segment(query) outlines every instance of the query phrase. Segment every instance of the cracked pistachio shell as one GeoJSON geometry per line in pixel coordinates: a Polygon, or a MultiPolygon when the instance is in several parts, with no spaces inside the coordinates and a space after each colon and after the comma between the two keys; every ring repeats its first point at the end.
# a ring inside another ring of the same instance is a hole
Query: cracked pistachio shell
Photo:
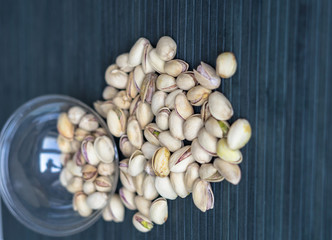
{"type": "Polygon", "coordinates": [[[175,60],[171,60],[165,63],[165,67],[164,68],[166,73],[171,76],[176,77],[180,75],[182,73],[187,71],[189,67],[189,64],[184,61],[180,59],[173,59],[175,60]]]}
{"type": "Polygon", "coordinates": [[[145,101],[151,104],[153,94],[154,94],[156,86],[155,88],[156,83],[157,75],[158,74],[152,73],[150,73],[146,74],[143,80],[140,91],[140,97],[143,103],[145,101]]]}
{"type": "Polygon", "coordinates": [[[169,177],[156,177],[155,182],[155,187],[160,196],[164,197],[164,198],[172,200],[176,199],[178,195],[177,194],[174,190],[171,182],[169,177]]]}
{"type": "Polygon", "coordinates": [[[74,139],[80,142],[82,142],[86,136],[87,136],[91,133],[90,132],[80,128],[76,128],[74,135],[74,139]]]}
{"type": "Polygon", "coordinates": [[[154,117],[154,116],[151,109],[151,105],[146,102],[139,102],[138,105],[136,112],[136,116],[137,120],[138,121],[141,128],[143,130],[147,124],[151,123],[154,117]]]}
{"type": "Polygon", "coordinates": [[[70,120],[67,113],[61,113],[58,118],[57,125],[57,129],[60,135],[61,135],[65,138],[69,139],[73,139],[74,135],[74,132],[75,128],[73,124],[70,120]]]}
{"type": "Polygon", "coordinates": [[[113,142],[112,141],[109,137],[105,136],[99,136],[101,137],[97,137],[94,142],[94,146],[95,152],[98,157],[101,161],[105,163],[109,163],[113,162],[115,153],[114,150],[113,142]]]}
{"type": "Polygon", "coordinates": [[[117,194],[113,194],[115,195],[111,196],[110,200],[107,205],[107,207],[110,211],[112,218],[113,221],[116,222],[123,222],[125,214],[125,210],[124,205],[123,205],[119,195],[117,194]]]}
{"type": "Polygon", "coordinates": [[[179,196],[182,198],[184,198],[189,195],[189,193],[186,189],[185,183],[184,180],[185,173],[183,172],[177,173],[175,172],[171,172],[170,174],[170,178],[172,186],[174,190],[177,194],[179,196]]]}
{"type": "Polygon", "coordinates": [[[245,119],[238,119],[233,123],[229,129],[229,131],[227,137],[227,142],[230,149],[235,150],[239,149],[245,146],[250,139],[252,133],[250,123],[245,119]]]}
{"type": "Polygon", "coordinates": [[[129,159],[127,158],[122,160],[119,162],[119,167],[120,171],[124,171],[123,172],[128,174],[128,165],[129,159]]]}
{"type": "Polygon", "coordinates": [[[157,146],[160,146],[158,137],[161,132],[162,132],[155,123],[151,123],[147,125],[144,130],[144,135],[147,141],[157,146]]]}
{"type": "Polygon", "coordinates": [[[136,191],[132,176],[131,176],[127,173],[123,172],[125,171],[120,171],[120,180],[123,186],[127,189],[132,192],[135,192],[136,191]]]}
{"type": "Polygon", "coordinates": [[[201,147],[197,139],[194,139],[191,145],[191,151],[194,158],[198,163],[202,163],[201,164],[210,162],[212,158],[213,157],[201,147]]]}
{"type": "Polygon", "coordinates": [[[127,135],[122,135],[120,138],[119,143],[120,149],[122,153],[125,157],[130,157],[132,153],[136,150],[137,150],[130,142],[127,135]]]}
{"type": "Polygon", "coordinates": [[[225,138],[223,138],[219,140],[217,144],[217,155],[223,160],[227,162],[229,162],[233,164],[238,164],[242,162],[242,154],[240,150],[234,150],[230,149],[225,138]]]}
{"type": "Polygon", "coordinates": [[[110,192],[112,188],[112,179],[108,176],[100,176],[96,178],[94,182],[96,190],[100,192],[110,192]]]}
{"type": "Polygon", "coordinates": [[[119,195],[121,199],[121,200],[125,207],[131,210],[135,210],[137,209],[135,203],[134,199],[136,195],[135,194],[135,193],[130,191],[123,187],[119,189],[119,195]]]}
{"type": "Polygon", "coordinates": [[[171,110],[173,110],[175,107],[175,99],[178,94],[183,93],[183,90],[179,89],[175,90],[173,92],[169,93],[165,100],[165,106],[169,108],[171,110]]]}
{"type": "Polygon", "coordinates": [[[128,172],[133,178],[141,173],[142,173],[145,167],[147,160],[144,156],[140,150],[136,150],[131,156],[128,163],[128,172]]]}
{"type": "Polygon", "coordinates": [[[137,194],[141,196],[143,196],[143,184],[146,173],[144,171],[142,172],[135,177],[134,176],[133,180],[136,190],[137,194]]]}
{"type": "Polygon", "coordinates": [[[200,84],[204,87],[208,89],[215,89],[219,87],[221,83],[221,79],[220,78],[216,73],[215,69],[213,68],[209,65],[203,62],[200,63],[202,64],[198,66],[196,71],[195,69],[194,71],[195,77],[200,84]]]}
{"type": "Polygon", "coordinates": [[[150,44],[149,40],[145,38],[142,37],[138,39],[132,47],[130,51],[129,50],[128,61],[128,65],[132,67],[133,67],[137,66],[141,64],[144,50],[145,46],[150,44]]]}
{"type": "Polygon", "coordinates": [[[124,134],[126,130],[127,118],[124,113],[121,109],[116,107],[116,108],[109,110],[107,114],[107,123],[109,130],[115,137],[119,137],[124,134]]]}
{"type": "Polygon", "coordinates": [[[201,108],[201,117],[204,123],[205,122],[206,122],[211,115],[209,108],[209,102],[207,101],[205,102],[204,102],[201,108]]]}
{"type": "Polygon", "coordinates": [[[163,60],[164,61],[169,61],[173,59],[175,57],[177,49],[177,45],[176,43],[171,37],[167,36],[164,36],[160,38],[156,46],[156,52],[159,58],[163,60]]]}
{"type": "Polygon", "coordinates": [[[203,87],[200,85],[199,85],[192,88],[188,91],[187,96],[188,99],[191,104],[191,105],[195,106],[199,106],[203,105],[204,102],[207,101],[208,97],[211,92],[212,91],[208,89],[203,87]]]}
{"type": "Polygon", "coordinates": [[[92,209],[88,206],[87,201],[87,196],[82,192],[77,192],[76,194],[75,192],[74,199],[75,205],[80,216],[84,217],[88,217],[92,213],[92,209]]]}
{"type": "Polygon", "coordinates": [[[119,91],[117,95],[114,97],[113,102],[116,106],[122,109],[129,109],[131,102],[131,97],[127,95],[127,92],[123,90],[124,91],[119,91]]]}
{"type": "Polygon", "coordinates": [[[197,138],[199,130],[204,126],[202,125],[204,125],[202,120],[200,114],[194,114],[187,118],[183,125],[183,133],[186,140],[191,141],[197,138]]]}
{"type": "Polygon", "coordinates": [[[230,119],[233,115],[233,109],[231,104],[227,98],[221,93],[217,91],[215,91],[209,95],[209,100],[208,98],[209,104],[209,110],[212,116],[218,120],[226,120],[230,119]]]}
{"type": "Polygon", "coordinates": [[[80,177],[74,177],[69,180],[67,185],[67,189],[69,192],[75,194],[73,193],[79,192],[83,190],[83,179],[80,177]]]}
{"type": "Polygon", "coordinates": [[[100,160],[95,150],[93,142],[94,141],[86,140],[87,138],[84,140],[83,141],[81,147],[81,151],[86,161],[87,162],[92,165],[96,166],[100,161],[100,160]]]}
{"type": "Polygon", "coordinates": [[[128,80],[126,88],[126,96],[129,98],[135,98],[137,96],[138,92],[138,90],[135,84],[134,79],[134,71],[133,71],[129,73],[128,80]]]}
{"type": "Polygon", "coordinates": [[[88,195],[89,195],[96,191],[95,184],[92,182],[84,182],[83,187],[83,192],[88,195]]]}
{"type": "Polygon", "coordinates": [[[99,123],[97,119],[94,115],[90,114],[85,114],[81,119],[79,123],[79,127],[87,131],[94,131],[99,127],[99,123]]]}
{"type": "Polygon", "coordinates": [[[150,219],[156,224],[160,225],[164,224],[167,220],[168,216],[168,209],[167,200],[163,198],[158,198],[152,202],[150,209],[150,219]]]}
{"type": "Polygon", "coordinates": [[[155,177],[147,174],[144,179],[143,186],[143,194],[144,198],[148,200],[152,200],[158,197],[158,193],[155,187],[155,177]]]}
{"type": "Polygon", "coordinates": [[[131,116],[136,114],[136,111],[139,103],[141,102],[140,97],[139,95],[135,97],[131,103],[129,110],[129,115],[131,116]]]}
{"type": "Polygon", "coordinates": [[[145,197],[139,196],[135,196],[135,203],[137,207],[137,210],[142,214],[147,217],[149,216],[150,212],[151,201],[144,198],[145,197]]]}
{"type": "Polygon", "coordinates": [[[156,177],[154,176],[156,176],[154,170],[152,166],[152,159],[153,155],[151,158],[147,163],[144,170],[145,170],[145,171],[148,175],[156,177]]]}
{"type": "Polygon", "coordinates": [[[97,112],[100,115],[104,118],[107,118],[107,114],[109,110],[114,109],[116,107],[113,102],[114,101],[108,100],[106,101],[97,101],[93,103],[94,107],[94,108],[97,112]]]}
{"type": "Polygon", "coordinates": [[[235,56],[232,52],[224,52],[219,55],[216,60],[216,71],[219,76],[223,78],[228,78],[232,77],[235,73],[237,68],[237,62],[235,56]]]}
{"type": "Polygon", "coordinates": [[[194,183],[199,177],[199,171],[200,167],[196,162],[192,162],[187,168],[184,179],[185,184],[186,188],[187,191],[191,193],[193,188],[194,183]]]}
{"type": "Polygon", "coordinates": [[[133,79],[134,85],[136,88],[138,92],[140,92],[143,81],[145,77],[145,74],[141,65],[140,65],[136,67],[135,68],[133,74],[133,79]]]}
{"type": "Polygon", "coordinates": [[[111,86],[106,86],[103,91],[102,96],[104,100],[110,100],[112,99],[117,95],[118,91],[117,89],[111,86]]]}
{"type": "Polygon", "coordinates": [[[160,146],[157,146],[149,142],[145,142],[142,146],[141,150],[146,159],[152,159],[153,156],[155,152],[159,147],[160,146]]]}
{"type": "Polygon", "coordinates": [[[69,181],[73,178],[73,175],[66,167],[62,169],[60,173],[59,178],[61,185],[65,187],[67,186],[69,181]]]}
{"type": "Polygon", "coordinates": [[[132,221],[134,226],[138,231],[143,232],[149,232],[153,228],[153,224],[151,220],[149,220],[149,218],[138,212],[134,214],[133,217],[132,221]]]}
{"type": "Polygon", "coordinates": [[[152,158],[152,167],[156,175],[161,177],[165,177],[169,175],[170,171],[169,166],[170,152],[166,147],[162,147],[158,149],[157,149],[154,154],[152,158]]]}
{"type": "Polygon", "coordinates": [[[188,90],[192,88],[197,84],[197,80],[196,80],[193,72],[191,71],[187,71],[182,73],[177,77],[176,82],[176,83],[179,89],[186,90],[188,90]]]}
{"type": "Polygon", "coordinates": [[[162,107],[164,108],[160,108],[156,116],[156,123],[158,127],[162,130],[168,130],[169,126],[169,117],[171,113],[170,109],[166,107],[162,107]]]}
{"type": "Polygon", "coordinates": [[[128,74],[125,72],[121,70],[116,69],[112,71],[107,75],[107,76],[106,80],[107,84],[118,89],[125,89],[128,81],[128,74]]]}
{"type": "Polygon", "coordinates": [[[111,64],[113,65],[108,66],[105,72],[105,80],[108,85],[110,81],[109,77],[110,79],[110,76],[113,71],[114,70],[118,70],[118,66],[115,64],[111,64]]]}
{"type": "Polygon", "coordinates": [[[79,123],[82,118],[86,113],[86,111],[82,108],[78,106],[73,106],[75,107],[71,107],[68,111],[68,117],[71,122],[72,123],[76,125],[79,123]]]}
{"type": "Polygon", "coordinates": [[[125,72],[129,72],[133,70],[133,67],[129,65],[129,53],[124,53],[120,55],[116,58],[116,63],[117,65],[120,69],[121,70],[125,72]]]}
{"type": "Polygon", "coordinates": [[[143,52],[142,61],[142,68],[145,74],[147,74],[153,72],[154,72],[154,70],[149,60],[149,54],[152,49],[153,49],[151,45],[152,44],[149,44],[145,45],[143,52]]]}
{"type": "Polygon", "coordinates": [[[169,129],[172,136],[178,139],[183,140],[185,139],[184,134],[183,127],[184,119],[181,117],[179,115],[176,111],[177,110],[173,110],[170,115],[169,118],[169,129]]]}
{"type": "Polygon", "coordinates": [[[202,164],[199,170],[199,175],[201,179],[210,182],[220,182],[224,180],[224,178],[213,165],[212,163],[208,163],[206,164],[202,164]]]}
{"type": "Polygon", "coordinates": [[[192,115],[194,114],[194,110],[192,106],[188,100],[186,95],[184,93],[180,93],[175,97],[175,101],[174,106],[176,111],[179,115],[181,117],[185,120],[186,119],[192,115]]]}
{"type": "Polygon", "coordinates": [[[231,183],[235,185],[236,185],[240,182],[241,176],[241,171],[239,166],[234,164],[229,163],[219,158],[216,158],[214,161],[213,165],[226,180],[231,183]]]}
{"type": "Polygon", "coordinates": [[[66,167],[70,172],[73,175],[78,177],[82,177],[82,166],[78,166],[73,160],[69,160],[71,161],[68,161],[66,167]]]}
{"type": "Polygon", "coordinates": [[[214,156],[216,156],[217,152],[217,138],[208,133],[205,128],[203,128],[199,131],[198,136],[198,141],[201,147],[211,155],[214,156]]]}
{"type": "Polygon", "coordinates": [[[170,131],[164,131],[159,134],[159,141],[161,145],[162,146],[166,147],[169,151],[174,152],[179,149],[183,146],[183,142],[180,140],[176,138],[171,135],[170,131]]]}
{"type": "Polygon", "coordinates": [[[97,168],[96,167],[89,164],[87,164],[83,166],[81,172],[82,172],[82,176],[84,181],[94,181],[96,178],[98,174],[97,168]]]}
{"type": "Polygon", "coordinates": [[[194,184],[193,189],[192,195],[194,203],[198,209],[199,208],[202,212],[206,212],[206,211],[214,208],[214,195],[211,186],[209,182],[203,180],[197,179],[194,184]]]}
{"type": "Polygon", "coordinates": [[[178,150],[171,155],[169,163],[170,171],[173,172],[185,172],[189,164],[190,164],[195,161],[191,153],[191,146],[189,145],[178,150]]]}
{"type": "Polygon", "coordinates": [[[102,162],[98,164],[98,174],[102,176],[111,176],[115,171],[115,166],[114,162],[110,163],[104,163],[102,162]]]}
{"type": "Polygon", "coordinates": [[[229,128],[229,124],[225,121],[219,121],[214,118],[215,117],[210,117],[205,123],[205,127],[208,132],[212,135],[218,138],[220,138],[224,137],[227,133],[229,128]]]}
{"type": "Polygon", "coordinates": [[[90,208],[95,209],[93,210],[102,209],[107,203],[108,197],[106,193],[102,192],[95,192],[91,194],[87,197],[87,203],[90,208]]]}
{"type": "Polygon", "coordinates": [[[157,49],[153,49],[149,52],[148,56],[148,60],[154,71],[155,71],[161,74],[161,73],[165,73],[164,67],[165,63],[165,61],[161,59],[160,58],[157,53],[156,50],[157,49]]]}
{"type": "Polygon", "coordinates": [[[165,100],[168,94],[162,91],[156,91],[152,98],[151,105],[151,109],[154,115],[157,115],[158,111],[165,106],[165,100]]]}
{"type": "Polygon", "coordinates": [[[127,131],[128,138],[130,142],[135,148],[140,149],[143,143],[143,136],[141,128],[139,123],[135,118],[131,118],[128,122],[127,131]]]}
{"type": "Polygon", "coordinates": [[[167,74],[163,74],[159,75],[156,81],[156,86],[158,90],[166,92],[171,92],[178,88],[177,87],[175,80],[175,78],[167,74]]]}

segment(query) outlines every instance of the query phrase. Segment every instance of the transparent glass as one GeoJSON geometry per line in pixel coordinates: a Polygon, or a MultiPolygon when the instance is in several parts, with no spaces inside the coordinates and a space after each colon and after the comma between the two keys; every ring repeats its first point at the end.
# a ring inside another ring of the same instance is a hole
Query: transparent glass
{"type": "MultiPolygon", "coordinates": [[[[19,221],[29,228],[42,234],[53,236],[66,236],[77,233],[86,229],[98,220],[101,216],[102,210],[96,211],[90,216],[86,218],[81,217],[72,208],[72,194],[68,192],[59,182],[59,174],[61,170],[60,156],[60,152],[57,145],[57,131],[56,127],[58,115],[62,112],[66,111],[72,106],[80,106],[90,113],[94,114],[102,127],[108,130],[107,126],[103,120],[98,114],[85,104],[73,98],[60,95],[46,95],[34,99],[21,106],[7,121],[2,130],[0,138],[0,189],[3,200],[10,211],[19,221]]],[[[118,169],[116,168],[112,190],[110,195],[114,194],[117,185],[118,177],[118,169]]],[[[118,167],[118,152],[111,133],[108,132],[108,136],[112,139],[115,150],[115,163],[118,167]]]]}

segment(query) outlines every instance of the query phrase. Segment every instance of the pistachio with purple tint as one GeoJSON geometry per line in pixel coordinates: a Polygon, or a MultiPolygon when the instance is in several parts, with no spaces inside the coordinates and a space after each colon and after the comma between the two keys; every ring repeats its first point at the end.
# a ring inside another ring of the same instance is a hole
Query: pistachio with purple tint
{"type": "Polygon", "coordinates": [[[178,150],[171,155],[169,162],[169,167],[171,172],[185,172],[189,164],[190,164],[195,161],[192,155],[191,150],[191,146],[189,145],[186,146],[178,150]]]}
{"type": "Polygon", "coordinates": [[[119,162],[119,167],[120,171],[125,172],[123,173],[128,173],[128,165],[129,159],[127,158],[122,160],[119,162]]]}
{"type": "Polygon", "coordinates": [[[191,105],[195,106],[199,106],[203,105],[204,102],[207,101],[208,97],[211,92],[212,91],[199,85],[192,88],[188,91],[187,96],[188,99],[191,104],[191,105]]]}
{"type": "Polygon", "coordinates": [[[152,49],[153,49],[151,45],[152,44],[146,44],[144,47],[143,51],[142,60],[142,68],[145,74],[147,74],[153,72],[154,72],[154,70],[149,60],[149,54],[152,49]]]}
{"type": "Polygon", "coordinates": [[[129,73],[128,82],[126,88],[126,95],[127,97],[133,99],[131,98],[135,98],[138,93],[138,90],[135,84],[134,79],[134,73],[133,71],[129,73]]]}
{"type": "Polygon", "coordinates": [[[209,65],[203,62],[200,63],[202,64],[198,66],[196,71],[195,69],[194,71],[195,77],[200,84],[204,87],[208,89],[215,89],[219,87],[221,83],[221,81],[220,77],[216,74],[216,70],[209,65]]]}
{"type": "Polygon", "coordinates": [[[205,101],[201,107],[201,112],[200,112],[202,120],[204,121],[202,122],[206,122],[209,118],[211,115],[209,108],[209,102],[207,101],[205,101]]]}
{"type": "Polygon", "coordinates": [[[131,156],[129,159],[128,164],[128,172],[132,177],[136,177],[138,175],[143,172],[145,165],[147,161],[143,154],[140,150],[136,150],[131,156]]]}
{"type": "Polygon", "coordinates": [[[97,155],[95,150],[93,140],[94,142],[94,137],[89,135],[83,141],[81,145],[81,152],[83,155],[87,163],[88,163],[95,166],[100,162],[100,160],[97,155]]]}
{"type": "Polygon", "coordinates": [[[100,176],[96,178],[94,182],[95,186],[97,191],[102,192],[110,192],[112,188],[112,184],[111,179],[109,176],[100,176]]]}
{"type": "Polygon", "coordinates": [[[128,136],[129,135],[122,135],[120,138],[119,142],[119,146],[122,153],[125,157],[130,157],[131,155],[136,149],[130,142],[128,136]]]}
{"type": "Polygon", "coordinates": [[[153,224],[149,218],[138,212],[137,213],[133,215],[133,219],[132,220],[133,224],[138,231],[143,232],[149,232],[153,228],[153,224]]]}
{"type": "Polygon", "coordinates": [[[126,129],[127,122],[127,118],[124,113],[120,108],[116,107],[114,108],[109,110],[107,114],[107,124],[110,131],[114,136],[119,137],[125,133],[126,129]]]}
{"type": "Polygon", "coordinates": [[[81,152],[81,149],[80,149],[77,151],[76,152],[73,157],[73,162],[74,160],[77,166],[81,166],[85,165],[86,161],[84,157],[81,152]]]}
{"type": "Polygon", "coordinates": [[[113,143],[111,139],[109,137],[105,136],[99,136],[101,137],[97,137],[94,142],[94,149],[97,156],[101,161],[105,163],[109,163],[113,162],[115,153],[113,143]]]}
{"type": "Polygon", "coordinates": [[[99,123],[96,117],[92,114],[85,114],[81,119],[79,123],[79,127],[87,131],[94,131],[99,127],[99,123]]]}
{"type": "Polygon", "coordinates": [[[167,74],[163,74],[159,75],[156,81],[156,88],[161,91],[166,92],[171,92],[178,88],[177,87],[175,80],[175,78],[167,74]]]}
{"type": "Polygon", "coordinates": [[[153,93],[154,95],[156,82],[157,76],[157,74],[153,73],[148,73],[150,74],[146,74],[142,83],[141,89],[140,92],[140,97],[142,101],[143,102],[147,101],[150,105],[151,104],[153,93]]]}
{"type": "Polygon", "coordinates": [[[123,186],[128,190],[132,192],[135,192],[136,191],[132,176],[129,175],[129,174],[122,171],[120,171],[120,180],[123,186]]]}
{"type": "Polygon", "coordinates": [[[133,67],[137,66],[141,64],[145,46],[150,44],[149,40],[145,38],[141,37],[135,43],[130,50],[128,56],[128,65],[132,67],[133,67]]]}
{"type": "Polygon", "coordinates": [[[171,60],[165,63],[164,69],[167,74],[171,76],[176,77],[182,73],[187,71],[189,67],[189,64],[186,62],[180,59],[173,59],[175,60],[171,60]]]}
{"type": "Polygon", "coordinates": [[[155,123],[151,123],[147,125],[144,130],[144,135],[147,141],[154,145],[158,146],[160,145],[158,137],[159,137],[159,135],[162,131],[162,130],[158,128],[158,127],[155,123]]]}
{"type": "Polygon", "coordinates": [[[82,171],[82,175],[84,180],[87,181],[94,181],[96,178],[98,174],[97,168],[94,166],[87,164],[83,166],[82,171]]]}
{"type": "Polygon", "coordinates": [[[126,207],[131,210],[135,210],[137,209],[135,203],[134,199],[135,197],[135,193],[130,191],[127,189],[122,187],[122,188],[119,189],[119,195],[122,202],[125,206],[126,207]]]}
{"type": "Polygon", "coordinates": [[[194,203],[198,209],[199,208],[202,212],[206,212],[206,211],[214,208],[214,195],[211,186],[209,182],[203,180],[197,179],[194,184],[193,189],[192,195],[194,203]]]}

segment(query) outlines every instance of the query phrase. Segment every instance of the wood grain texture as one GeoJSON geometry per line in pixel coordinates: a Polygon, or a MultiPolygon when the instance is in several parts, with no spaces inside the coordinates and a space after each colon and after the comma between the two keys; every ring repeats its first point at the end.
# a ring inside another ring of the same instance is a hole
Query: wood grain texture
{"type": "MultiPolygon", "coordinates": [[[[125,220],[123,224],[106,223],[101,220],[85,232],[62,239],[174,239],[332,239],[332,173],[331,141],[327,138],[332,134],[331,94],[332,66],[332,0],[294,0],[290,1],[226,0],[169,0],[126,0],[116,1],[60,0],[56,1],[38,0],[0,0],[0,127],[13,111],[27,100],[43,94],[56,93],[71,95],[89,104],[100,98],[105,83],[103,78],[106,67],[114,61],[117,55],[127,51],[138,37],[146,36],[154,45],[162,35],[171,35],[178,43],[178,58],[185,59],[193,68],[202,60],[214,66],[217,55],[223,51],[234,51],[238,60],[238,71],[232,79],[224,80],[220,89],[233,103],[235,114],[233,120],[239,117],[248,118],[252,125],[253,133],[251,141],[243,150],[242,180],[238,186],[233,186],[225,182],[221,184],[212,184],[215,195],[215,208],[207,213],[202,213],[193,205],[191,197],[169,201],[169,218],[165,225],[156,227],[147,234],[138,233],[130,223],[133,212],[127,211],[125,220]]],[[[4,206],[3,220],[6,239],[53,239],[30,231],[15,220],[4,206]]]]}

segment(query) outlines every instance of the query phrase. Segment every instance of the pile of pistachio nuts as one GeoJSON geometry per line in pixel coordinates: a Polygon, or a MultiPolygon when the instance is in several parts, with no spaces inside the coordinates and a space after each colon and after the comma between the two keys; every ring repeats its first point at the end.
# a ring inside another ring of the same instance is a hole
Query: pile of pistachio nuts
{"type": "Polygon", "coordinates": [[[220,182],[226,180],[235,185],[239,183],[241,176],[241,171],[238,164],[242,162],[242,155],[240,150],[249,140],[251,136],[251,127],[248,121],[244,119],[238,119],[230,125],[227,121],[233,116],[233,109],[231,104],[224,94],[215,90],[221,85],[221,78],[230,78],[236,72],[237,64],[234,54],[230,52],[226,52],[219,55],[216,61],[216,69],[203,62],[193,71],[189,71],[189,64],[182,60],[175,59],[177,44],[171,37],[162,36],[154,49],[147,38],[139,38],[128,53],[122,54],[116,58],[116,63],[109,66],[104,74],[107,85],[102,94],[104,100],[95,102],[94,106],[97,112],[106,119],[110,131],[115,137],[119,137],[119,147],[125,159],[121,160],[119,164],[122,187],[113,197],[102,214],[105,220],[119,222],[124,219],[124,204],[129,210],[139,210],[133,217],[133,224],[140,232],[147,232],[151,230],[154,224],[163,224],[168,218],[167,199],[173,200],[178,197],[185,198],[191,193],[195,205],[203,212],[214,207],[214,197],[210,182],[220,182]]]}
{"type": "Polygon", "coordinates": [[[73,194],[73,209],[79,213],[83,217],[87,217],[91,215],[94,210],[101,209],[105,207],[109,198],[109,193],[112,189],[113,180],[115,171],[114,158],[115,153],[113,143],[109,137],[107,137],[107,133],[105,129],[100,127],[99,122],[93,114],[88,113],[82,108],[78,106],[69,108],[68,113],[64,112],[59,115],[57,124],[58,134],[57,144],[61,152],[61,163],[63,167],[60,173],[59,178],[60,182],[69,192],[73,194]]]}

